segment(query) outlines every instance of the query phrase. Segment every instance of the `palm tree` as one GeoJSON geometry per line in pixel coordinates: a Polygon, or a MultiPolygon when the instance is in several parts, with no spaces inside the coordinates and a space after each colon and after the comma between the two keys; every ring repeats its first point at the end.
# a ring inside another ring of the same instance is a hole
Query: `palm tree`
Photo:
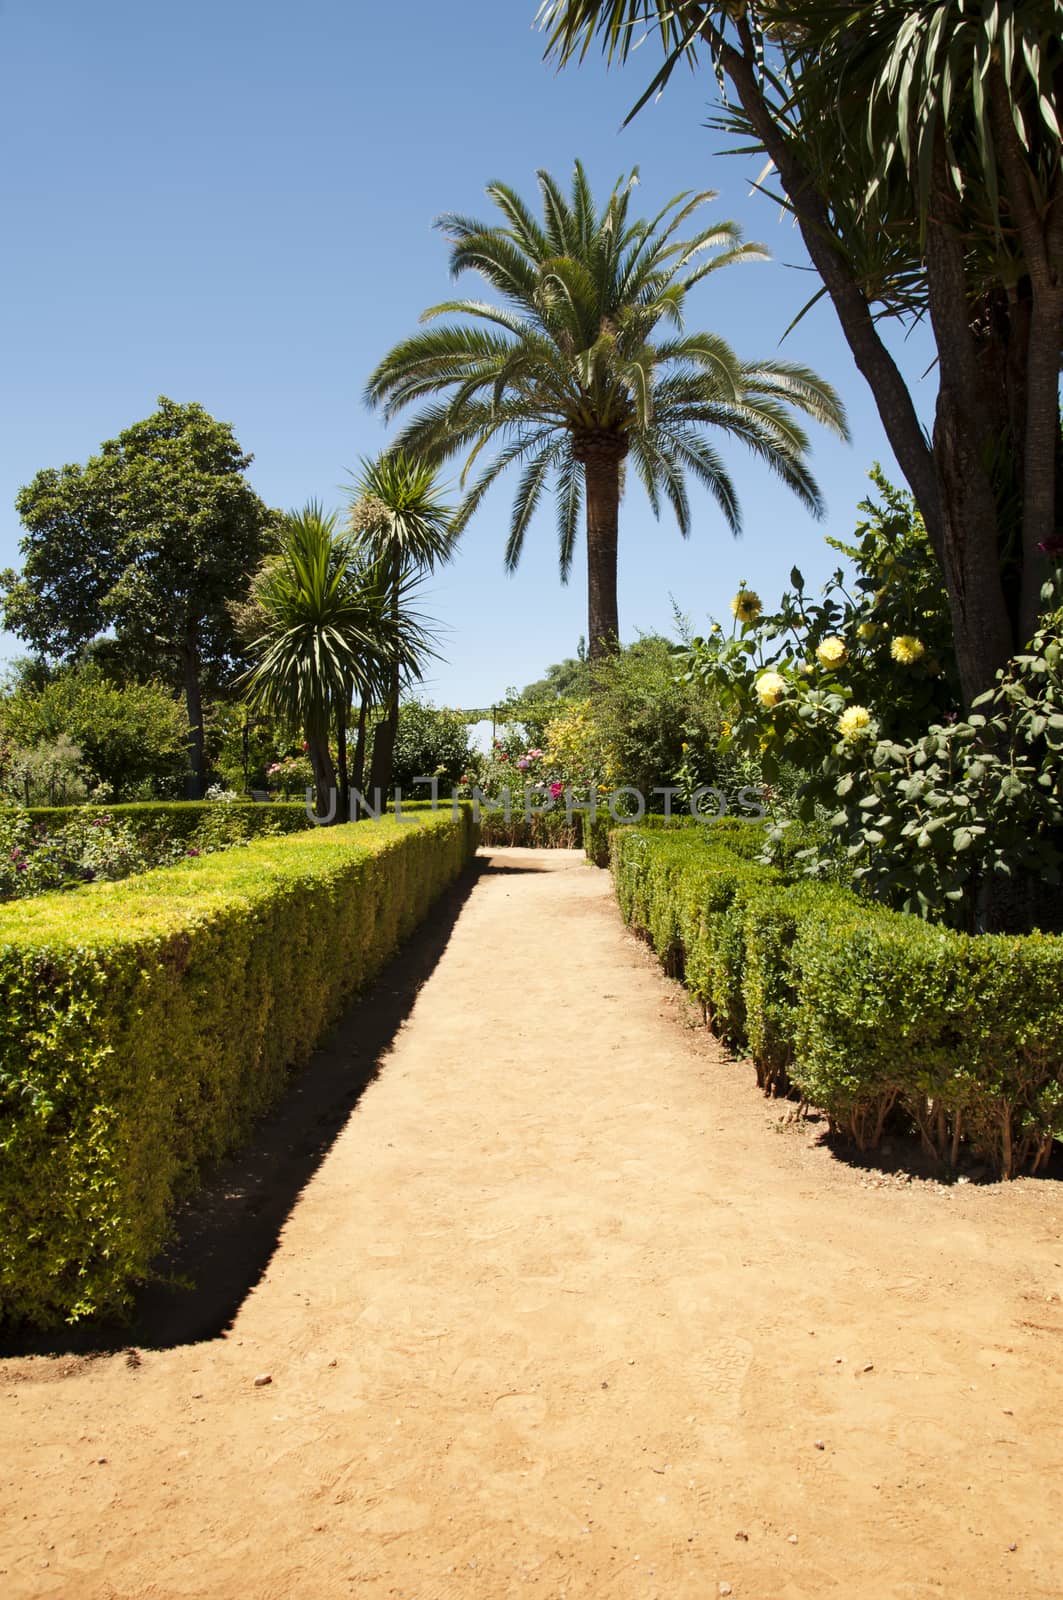
{"type": "Polygon", "coordinates": [[[540,222],[514,190],[496,181],[486,189],[506,220],[500,227],[449,214],[439,224],[452,243],[451,272],[477,271],[501,298],[501,305],[461,299],[426,310],[422,322],[453,313],[467,319],[422,331],[393,348],[370,378],[366,396],[390,417],[418,401],[428,401],[405,426],[397,446],[437,463],[467,449],[463,487],[485,445],[498,450],[470,487],[453,520],[456,532],[464,526],[496,479],[512,463],[521,467],[505,556],[508,570],[515,569],[530,521],[551,479],[555,485],[562,581],[569,576],[580,513],[585,496],[588,575],[588,639],[592,657],[614,648],[618,638],[617,535],[624,462],[630,457],[656,516],[667,498],[684,537],[690,531],[689,474],[713,494],[732,533],[740,532],[740,512],[733,484],[709,435],[716,430],[739,439],[784,480],[814,515],[822,514],[822,498],[807,465],[808,440],[793,414],[801,411],[846,436],[843,408],[832,388],[809,369],[771,360],[745,364],[717,334],[683,332],[685,298],[697,283],[728,264],[765,255],[761,246],[744,243],[734,222],[719,222],[681,240],[677,233],[714,193],[678,194],[650,221],[628,219],[637,170],[617,184],[599,212],[582,166],[576,162],[569,198],[546,171],[538,174],[544,216],[540,222]],[[675,331],[653,341],[662,323],[675,331]]]}
{"type": "MultiPolygon", "coordinates": [[[[364,700],[389,680],[396,666],[422,660],[430,651],[430,639],[420,620],[408,611],[404,587],[397,593],[381,563],[365,559],[350,537],[341,532],[336,516],[311,503],[303,511],[290,513],[281,524],[277,551],[265,560],[252,581],[250,603],[243,622],[254,664],[241,680],[250,707],[275,716],[291,730],[300,729],[305,737],[316,788],[318,815],[328,815],[330,793],[340,788],[328,741],[333,732],[343,752],[349,708],[357,694],[364,700]]],[[[345,813],[346,795],[340,792],[340,815],[345,813]]]]}
{"type": "MultiPolygon", "coordinates": [[[[398,449],[362,462],[352,498],[350,525],[359,555],[379,568],[393,629],[398,632],[404,597],[415,591],[422,578],[452,558],[456,543],[453,510],[441,497],[435,472],[430,465],[398,449]]],[[[374,732],[370,789],[386,790],[390,783],[402,683],[423,676],[423,658],[416,653],[395,653],[378,699],[384,713],[374,732]]],[[[355,758],[356,788],[360,788],[370,696],[362,696],[355,758]]]]}

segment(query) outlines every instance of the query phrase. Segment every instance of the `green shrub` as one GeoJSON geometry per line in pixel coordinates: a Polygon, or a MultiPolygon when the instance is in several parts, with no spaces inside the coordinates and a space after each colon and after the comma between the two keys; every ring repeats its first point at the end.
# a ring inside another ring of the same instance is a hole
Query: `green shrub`
{"type": "Polygon", "coordinates": [[[790,1087],[790,1072],[794,1059],[794,1028],[797,998],[792,952],[799,927],[808,919],[845,907],[853,914],[862,911],[852,895],[814,883],[790,884],[776,877],[744,902],[742,992],[746,1029],[745,1042],[756,1068],[758,1084],[769,1095],[786,1094],[790,1087]]]}
{"type": "Polygon", "coordinates": [[[419,813],[416,819],[309,830],[133,878],[0,906],[0,1316],[45,1324],[120,1311],[167,1236],[175,1198],[193,1182],[197,1167],[236,1146],[353,994],[373,977],[473,853],[476,831],[468,808],[455,821],[449,812],[419,813]]]}
{"type": "Polygon", "coordinates": [[[1063,940],[1047,936],[969,936],[934,927],[908,914],[851,910],[845,920],[820,915],[803,923],[793,947],[798,997],[794,1034],[796,1062],[792,1075],[806,1098],[824,1106],[834,1123],[865,1148],[876,1144],[892,1111],[919,1132],[926,1151],[953,1162],[962,1143],[1005,1176],[1045,1164],[1054,1138],[1063,1134],[1063,940]]]}
{"type": "Polygon", "coordinates": [[[422,777],[439,779],[441,794],[447,794],[462,781],[474,759],[474,752],[470,744],[468,727],[462,715],[415,700],[407,700],[400,705],[393,756],[392,785],[400,787],[405,795],[423,794],[427,791],[423,785],[418,792],[415,780],[422,777]]]}
{"type": "Polygon", "coordinates": [[[511,820],[507,823],[501,810],[481,809],[481,841],[484,846],[547,848],[579,848],[582,842],[581,826],[577,812],[570,823],[563,810],[532,814],[530,820],[523,815],[518,805],[513,808],[511,820]]]}
{"type": "Polygon", "coordinates": [[[718,1034],[751,1054],[763,1088],[775,1094],[792,1084],[862,1149],[874,1148],[889,1122],[919,1133],[926,1151],[954,1166],[962,1146],[1006,1176],[1043,1167],[1056,1137],[1063,1137],[1063,939],[1049,936],[968,936],[874,904],[834,885],[797,881],[757,860],[757,825],[726,820],[701,829],[616,829],[611,835],[612,861],[620,910],[628,922],[645,933],[667,969],[683,975],[718,1034]]]}
{"type": "Polygon", "coordinates": [[[105,816],[131,825],[140,840],[148,844],[178,840],[190,841],[205,824],[222,831],[232,840],[253,838],[261,834],[303,831],[311,826],[303,800],[290,802],[232,803],[202,801],[133,803],[102,806],[30,807],[27,814],[32,822],[42,824],[51,832],[72,822],[105,816]]]}

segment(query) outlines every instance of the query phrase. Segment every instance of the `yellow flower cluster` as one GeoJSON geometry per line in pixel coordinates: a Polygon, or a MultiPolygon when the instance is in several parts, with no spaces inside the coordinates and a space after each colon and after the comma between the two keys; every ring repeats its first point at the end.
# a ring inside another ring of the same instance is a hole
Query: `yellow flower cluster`
{"type": "Polygon", "coordinates": [[[900,635],[894,638],[891,643],[891,655],[895,662],[909,667],[919,662],[925,656],[925,646],[919,639],[913,636],[900,635]]]}
{"type": "Polygon", "coordinates": [[[852,742],[861,737],[867,732],[871,724],[871,714],[867,708],[857,705],[852,705],[843,712],[837,723],[837,728],[842,738],[848,742],[852,742]]]}
{"type": "Polygon", "coordinates": [[[767,708],[774,707],[785,693],[787,685],[782,675],[774,671],[766,671],[757,678],[755,684],[755,691],[762,705],[767,708]]]}
{"type": "Polygon", "coordinates": [[[819,644],[816,651],[817,658],[824,667],[835,667],[844,664],[848,657],[847,649],[843,640],[837,636],[827,636],[819,644]]]}
{"type": "Polygon", "coordinates": [[[748,624],[756,621],[762,610],[762,603],[758,594],[754,591],[743,588],[731,599],[730,608],[733,616],[742,624],[748,624]]]}
{"type": "Polygon", "coordinates": [[[881,630],[880,625],[872,621],[866,621],[859,624],[856,630],[859,638],[863,641],[869,643],[873,642],[879,637],[881,630]]]}

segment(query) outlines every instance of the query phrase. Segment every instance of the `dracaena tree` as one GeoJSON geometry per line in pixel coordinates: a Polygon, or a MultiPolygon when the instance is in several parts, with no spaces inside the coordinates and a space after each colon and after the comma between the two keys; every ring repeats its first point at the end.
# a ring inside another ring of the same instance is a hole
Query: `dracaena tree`
{"type": "MultiPolygon", "coordinates": [[[[363,462],[353,488],[349,527],[361,558],[379,570],[393,627],[401,641],[403,631],[399,624],[406,596],[416,591],[422,580],[454,557],[457,535],[452,507],[444,500],[434,468],[398,448],[363,462]]],[[[399,650],[395,653],[374,698],[382,714],[374,732],[370,789],[386,790],[391,782],[394,746],[398,728],[400,695],[404,685],[421,677],[422,657],[399,650]]],[[[374,697],[372,690],[362,696],[359,710],[355,762],[356,787],[361,789],[367,719],[374,697]]]]}
{"type": "Polygon", "coordinates": [[[462,529],[496,479],[511,466],[520,470],[504,559],[510,571],[517,565],[530,521],[548,489],[555,498],[562,579],[568,579],[584,506],[588,573],[588,642],[592,657],[614,650],[618,639],[617,542],[625,463],[634,468],[656,516],[667,501],[685,537],[691,528],[688,481],[707,487],[732,534],[740,530],[738,496],[715,441],[728,437],[741,442],[782,479],[814,515],[822,512],[822,497],[808,466],[808,439],[797,417],[804,414],[845,436],[844,412],[830,385],[806,368],[779,361],[742,361],[718,334],[685,331],[688,296],[698,283],[729,264],[763,256],[762,246],[743,243],[734,222],[693,223],[713,192],[679,194],[648,222],[631,214],[637,172],[618,182],[601,207],[594,199],[583,167],[577,161],[568,195],[547,172],[538,173],[541,217],[509,186],[492,182],[486,191],[502,216],[494,225],[449,213],[438,224],[451,243],[451,273],[478,272],[497,299],[446,301],[423,313],[430,327],[400,343],[382,359],[367,386],[367,398],[390,418],[413,407],[397,445],[435,463],[464,454],[463,489],[453,527],[462,529]]]}
{"type": "Polygon", "coordinates": [[[330,740],[343,752],[351,703],[383,692],[394,671],[413,670],[431,653],[431,640],[422,620],[410,611],[406,586],[395,587],[381,562],[363,559],[336,517],[313,504],[282,519],[277,548],[256,572],[241,622],[253,664],[241,682],[248,705],[304,736],[315,782],[319,815],[331,812],[330,793],[339,793],[339,815],[345,815],[344,786],[333,759],[330,740]]]}
{"type": "Polygon", "coordinates": [[[943,572],[965,700],[970,704],[1036,629],[1052,556],[1063,550],[1063,478],[1059,422],[1059,374],[1063,343],[1063,4],[1056,0],[877,0],[843,4],[804,0],[677,0],[545,0],[539,12],[549,55],[563,62],[583,58],[595,45],[620,62],[650,34],[665,57],[634,110],[663,88],[678,65],[713,68],[722,104],[716,123],[768,158],[764,180],[791,210],[860,370],[873,391],[886,434],[917,502],[943,572]],[[912,393],[880,332],[883,317],[929,320],[937,350],[938,391],[932,436],[926,436],[912,393]]]}

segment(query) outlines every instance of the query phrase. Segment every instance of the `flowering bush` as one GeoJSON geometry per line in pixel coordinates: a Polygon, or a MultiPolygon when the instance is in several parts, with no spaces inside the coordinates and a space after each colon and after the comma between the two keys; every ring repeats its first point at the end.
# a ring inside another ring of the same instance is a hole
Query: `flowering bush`
{"type": "MultiPolygon", "coordinates": [[[[90,882],[122,880],[161,866],[226,850],[249,842],[247,808],[222,804],[203,808],[191,833],[158,821],[159,807],[142,808],[152,816],[140,824],[127,817],[74,808],[45,823],[22,808],[0,811],[0,901],[28,898],[51,890],[75,888],[90,882]]],[[[277,823],[255,814],[254,834],[259,837],[280,833],[277,823]]]]}
{"type": "Polygon", "coordinates": [[[838,570],[817,603],[810,599],[797,569],[777,612],[740,623],[742,590],[731,607],[737,622],[729,637],[718,628],[691,647],[690,672],[718,693],[728,720],[721,745],[757,762],[767,784],[775,783],[788,762],[800,772],[794,810],[803,821],[829,818],[834,840],[808,844],[801,855],[810,876],[835,876],[840,850],[856,884],[889,904],[971,930],[1054,925],[1051,907],[1036,904],[1032,879],[1058,883],[1063,855],[1063,674],[1063,611],[1047,619],[1036,639],[964,719],[954,672],[941,581],[921,524],[908,499],[875,476],[886,505],[864,504],[871,517],[852,548],[829,541],[856,562],[856,578],[849,588],[838,570]],[[1025,889],[1007,887],[1025,875],[1025,889]]]}
{"type": "Polygon", "coordinates": [[[302,753],[287,755],[268,765],[266,769],[267,786],[271,793],[278,793],[287,798],[293,796],[302,797],[308,788],[312,788],[314,784],[313,771],[308,755],[302,753]]]}
{"type": "MultiPolygon", "coordinates": [[[[74,887],[96,880],[119,880],[159,864],[158,852],[144,847],[131,827],[104,814],[71,821],[53,831],[33,819],[21,808],[0,813],[0,899],[7,900],[29,897],[56,888],[74,887]]],[[[173,850],[165,851],[165,860],[175,859],[173,850]]]]}

